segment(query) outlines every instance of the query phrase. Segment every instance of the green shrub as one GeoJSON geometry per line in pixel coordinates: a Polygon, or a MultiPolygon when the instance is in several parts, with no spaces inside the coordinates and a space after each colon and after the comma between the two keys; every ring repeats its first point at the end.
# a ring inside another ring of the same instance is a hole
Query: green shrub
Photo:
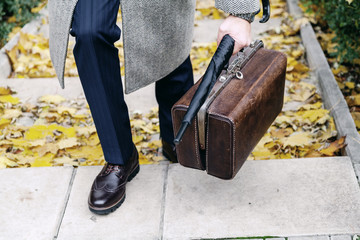
{"type": "Polygon", "coordinates": [[[320,18],[320,22],[326,23],[329,28],[337,35],[333,40],[337,45],[337,51],[334,56],[339,58],[341,62],[345,62],[352,63],[353,60],[360,57],[360,0],[300,0],[307,9],[307,12],[313,12],[317,18],[320,18]]]}
{"type": "Polygon", "coordinates": [[[37,6],[42,0],[1,0],[0,3],[0,48],[8,41],[8,35],[16,25],[21,27],[31,20],[36,14],[31,12],[31,9],[37,6]]]}

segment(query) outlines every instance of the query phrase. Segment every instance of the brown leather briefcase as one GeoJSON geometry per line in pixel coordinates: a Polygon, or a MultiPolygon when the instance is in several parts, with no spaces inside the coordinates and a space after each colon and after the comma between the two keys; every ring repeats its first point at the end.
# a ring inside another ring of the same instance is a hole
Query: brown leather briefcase
{"type": "MultiPolygon", "coordinates": [[[[224,179],[232,179],[239,170],[255,146],[281,111],[283,103],[286,67],[286,56],[279,52],[263,48],[263,42],[258,40],[230,59],[228,68],[221,73],[207,99],[183,136],[182,140],[176,147],[177,157],[180,164],[187,167],[204,170],[209,174],[224,179]]],[[[193,96],[201,81],[201,79],[172,107],[172,113],[174,132],[178,132],[183,118],[193,96]]]]}

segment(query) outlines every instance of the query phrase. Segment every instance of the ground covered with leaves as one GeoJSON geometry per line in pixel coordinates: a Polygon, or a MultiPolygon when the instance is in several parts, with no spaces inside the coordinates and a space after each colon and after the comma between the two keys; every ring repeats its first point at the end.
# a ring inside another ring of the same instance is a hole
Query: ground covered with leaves
{"type": "Polygon", "coordinates": [[[262,38],[266,47],[272,49],[280,51],[287,55],[288,61],[286,78],[287,80],[285,102],[284,108],[282,112],[270,128],[268,132],[253,151],[252,156],[255,159],[289,158],[296,157],[312,157],[331,156],[339,154],[339,149],[344,147],[344,138],[336,139],[337,134],[333,120],[328,110],[324,109],[320,96],[315,85],[311,78],[307,64],[304,58],[304,49],[299,34],[300,26],[308,20],[304,19],[294,20],[284,12],[284,19],[279,27],[270,30],[263,34],[262,38]]]}
{"type": "MultiPolygon", "coordinates": [[[[11,89],[5,87],[0,89],[0,167],[27,167],[72,165],[76,166],[85,165],[99,165],[105,163],[101,147],[89,109],[85,99],[65,99],[60,96],[41,96],[35,105],[28,104],[15,97],[11,89]]],[[[337,139],[337,134],[333,120],[327,110],[323,108],[321,98],[313,81],[307,65],[304,59],[304,51],[299,34],[300,25],[306,20],[302,19],[294,21],[285,11],[285,1],[272,1],[272,16],[284,18],[281,25],[264,33],[261,37],[267,48],[284,52],[288,57],[286,93],[284,109],[248,158],[254,160],[263,159],[311,157],[332,156],[339,154],[340,149],[344,147],[344,138],[337,139]]],[[[56,72],[52,69],[48,49],[48,39],[40,35],[34,35],[21,33],[19,43],[8,53],[14,68],[12,77],[29,78],[54,77],[56,72]]],[[[140,153],[140,164],[156,163],[164,159],[161,153],[161,143],[158,139],[159,133],[159,123],[156,107],[147,113],[133,112],[131,116],[133,139],[140,153]]],[[[216,49],[216,43],[194,43],[191,53],[192,64],[195,75],[200,75],[204,73],[207,65],[216,49]]],[[[225,18],[225,14],[202,1],[197,3],[196,20],[225,18]]],[[[66,65],[65,76],[77,76],[76,66],[70,45],[66,65]]],[[[124,70],[122,42],[115,43],[119,50],[122,75],[124,70]]]]}
{"type": "Polygon", "coordinates": [[[19,32],[22,26],[23,26],[35,17],[40,10],[46,5],[46,0],[24,0],[20,1],[16,0],[2,0],[0,3],[0,48],[2,48],[6,43],[12,37],[14,33],[19,32]]]}
{"type": "MultiPolygon", "coordinates": [[[[319,42],[327,58],[328,62],[340,88],[348,104],[352,116],[358,131],[360,134],[360,59],[356,58],[346,61],[341,58],[341,52],[338,51],[342,49],[339,45],[339,39],[336,34],[319,15],[312,11],[309,11],[304,14],[312,24],[319,42]]],[[[317,6],[311,5],[311,9],[317,10],[317,6]]],[[[303,6],[301,7],[305,12],[307,8],[303,6]]],[[[349,1],[349,6],[353,1],[349,1]]],[[[357,31],[356,27],[354,27],[354,31],[357,31]]],[[[360,41],[358,36],[357,41],[360,41]]]]}
{"type": "MultiPolygon", "coordinates": [[[[0,112],[1,116],[0,125],[0,167],[20,167],[53,166],[72,165],[76,166],[83,165],[100,165],[104,163],[103,153],[89,109],[85,99],[75,99],[69,100],[57,95],[46,95],[39,98],[36,105],[21,102],[18,98],[12,96],[13,92],[8,88],[0,87],[0,112]]],[[[157,162],[163,159],[159,151],[162,143],[158,140],[154,140],[154,136],[159,133],[159,121],[157,117],[157,109],[152,109],[148,114],[144,114],[133,112],[131,119],[131,124],[133,136],[133,140],[137,147],[140,153],[140,163],[145,164],[157,162]]]]}

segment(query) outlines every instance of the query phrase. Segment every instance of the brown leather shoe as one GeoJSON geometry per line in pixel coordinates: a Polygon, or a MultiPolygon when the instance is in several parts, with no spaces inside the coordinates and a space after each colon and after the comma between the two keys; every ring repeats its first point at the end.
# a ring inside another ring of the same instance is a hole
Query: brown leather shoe
{"type": "Polygon", "coordinates": [[[176,153],[176,149],[175,146],[167,142],[162,139],[162,145],[163,149],[162,151],[164,156],[169,160],[174,163],[176,163],[178,162],[176,153]]]}
{"type": "Polygon", "coordinates": [[[136,175],[139,171],[139,167],[138,154],[136,147],[134,146],[133,154],[132,155],[125,165],[116,165],[107,163],[95,179],[92,186],[89,197],[88,201],[89,209],[93,212],[97,214],[104,215],[114,211],[124,202],[125,198],[126,183],[131,181],[136,175]]]}

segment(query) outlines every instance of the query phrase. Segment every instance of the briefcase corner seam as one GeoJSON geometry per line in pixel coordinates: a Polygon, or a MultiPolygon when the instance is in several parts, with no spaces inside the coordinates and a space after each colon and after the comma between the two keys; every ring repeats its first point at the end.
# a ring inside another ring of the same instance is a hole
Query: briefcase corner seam
{"type": "MultiPolygon", "coordinates": [[[[187,106],[183,104],[175,104],[172,108],[171,113],[172,111],[172,115],[173,115],[175,111],[184,110],[188,109],[188,106],[187,106]]],[[[196,161],[199,167],[204,168],[204,167],[201,163],[201,161],[199,155],[199,149],[196,147],[195,150],[196,157],[196,161]]],[[[194,126],[195,132],[194,130],[195,138],[195,146],[197,146],[198,146],[197,138],[198,134],[197,127],[197,119],[195,116],[194,126]]]]}
{"type": "MultiPolygon", "coordinates": [[[[230,129],[232,126],[233,132],[232,143],[233,147],[231,159],[232,159],[232,169],[228,169],[231,171],[229,171],[232,179],[233,178],[235,171],[236,167],[235,154],[235,139],[236,133],[235,122],[231,119],[221,114],[220,114],[213,112],[208,112],[208,117],[210,117],[210,114],[218,117],[223,119],[224,121],[230,125],[230,129]]],[[[206,163],[208,167],[208,148],[209,150],[208,144],[209,128],[207,128],[207,138],[206,145],[207,143],[206,152],[206,163]]],[[[230,140],[231,142],[231,138],[230,136],[230,140]]]]}
{"type": "MultiPolygon", "coordinates": [[[[194,127],[195,131],[194,132],[195,136],[194,138],[195,142],[195,146],[199,146],[197,140],[198,136],[197,123],[197,117],[195,117],[194,127]]],[[[196,147],[195,150],[196,156],[196,160],[199,167],[203,168],[199,155],[199,147],[196,147]]]]}

